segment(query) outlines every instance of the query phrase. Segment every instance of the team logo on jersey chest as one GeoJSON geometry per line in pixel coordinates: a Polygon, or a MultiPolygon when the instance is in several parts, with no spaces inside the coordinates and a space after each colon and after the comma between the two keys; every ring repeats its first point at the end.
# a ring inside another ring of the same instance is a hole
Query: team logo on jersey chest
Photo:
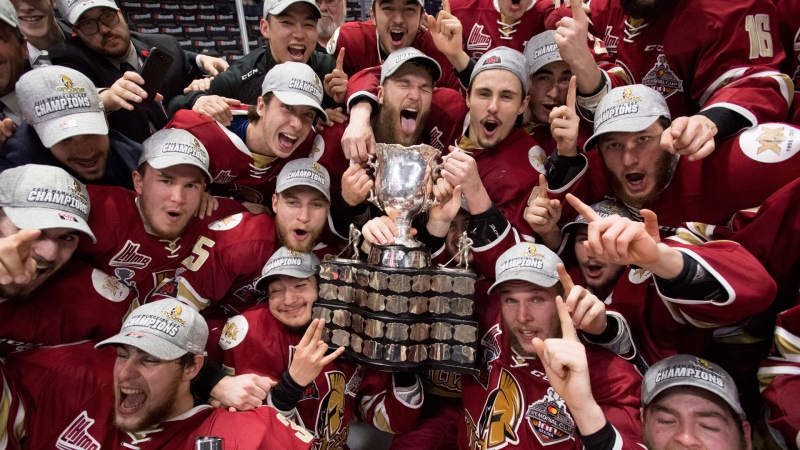
{"type": "Polygon", "coordinates": [[[467,42],[467,50],[481,51],[484,52],[490,49],[492,39],[490,35],[484,33],[484,26],[475,23],[470,32],[467,42]]]}
{"type": "Polygon", "coordinates": [[[60,450],[99,450],[101,447],[99,442],[90,434],[88,430],[96,421],[89,417],[86,411],[82,411],[61,434],[56,442],[56,448],[60,450]]]}
{"type": "Polygon", "coordinates": [[[664,54],[659,54],[655,66],[642,78],[642,84],[650,87],[662,94],[666,99],[677,92],[683,92],[683,80],[677,77],[670,67],[664,54]]]}
{"type": "Polygon", "coordinates": [[[766,123],[747,130],[740,135],[739,140],[739,144],[742,152],[750,158],[759,162],[766,163],[772,163],[781,162],[787,160],[800,151],[800,130],[787,124],[766,123]]]}
{"type": "Polygon", "coordinates": [[[232,174],[231,170],[222,170],[216,175],[212,181],[213,184],[227,184],[231,182],[237,178],[232,174]]]}
{"type": "Polygon", "coordinates": [[[525,413],[525,417],[531,429],[542,445],[549,445],[572,439],[574,440],[574,431],[575,427],[574,420],[566,409],[566,404],[555,392],[552,387],[548,387],[546,395],[541,399],[531,404],[525,413]]]}
{"type": "Polygon", "coordinates": [[[141,245],[137,243],[133,243],[131,240],[127,240],[123,248],[109,261],[109,265],[115,267],[130,267],[136,269],[140,269],[144,268],[152,261],[151,257],[138,253],[141,245]]]}
{"type": "Polygon", "coordinates": [[[433,147],[441,151],[445,151],[445,147],[441,139],[443,135],[443,132],[439,130],[438,126],[433,128],[430,132],[428,143],[433,147]]]}
{"type": "Polygon", "coordinates": [[[518,382],[508,371],[502,369],[499,378],[498,387],[490,393],[479,418],[476,423],[468,410],[465,419],[469,436],[469,448],[483,450],[503,448],[509,444],[519,444],[519,436],[517,432],[521,420],[523,403],[522,392],[518,382]]]}
{"type": "Polygon", "coordinates": [[[326,373],[329,385],[329,391],[320,403],[320,408],[318,414],[316,430],[317,440],[314,447],[315,449],[324,450],[344,448],[347,440],[348,428],[344,423],[345,407],[345,375],[341,372],[336,371],[326,373]]]}
{"type": "Polygon", "coordinates": [[[612,34],[613,26],[607,26],[605,31],[605,35],[603,39],[603,42],[606,48],[609,53],[613,54],[617,52],[617,46],[619,41],[619,37],[612,34]]]}
{"type": "Polygon", "coordinates": [[[488,384],[492,368],[492,362],[498,359],[500,356],[501,351],[498,337],[502,332],[499,325],[494,325],[482,338],[480,343],[482,355],[481,354],[480,370],[479,374],[476,378],[484,388],[488,388],[488,384]]]}

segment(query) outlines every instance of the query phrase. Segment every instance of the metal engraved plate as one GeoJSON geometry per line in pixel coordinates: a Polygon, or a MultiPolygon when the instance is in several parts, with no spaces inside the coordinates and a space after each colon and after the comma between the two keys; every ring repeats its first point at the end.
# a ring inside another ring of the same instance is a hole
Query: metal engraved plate
{"type": "Polygon", "coordinates": [[[452,278],[446,275],[436,275],[432,277],[431,284],[431,289],[436,292],[443,293],[452,292],[452,278]]]}
{"type": "Polygon", "coordinates": [[[363,317],[357,314],[353,314],[351,317],[352,329],[354,332],[359,333],[363,333],[364,331],[364,321],[363,317]]]}
{"type": "Polygon", "coordinates": [[[314,308],[314,314],[312,318],[316,318],[325,320],[326,323],[330,323],[332,316],[332,314],[331,310],[327,308],[320,307],[318,308],[314,308]]]}
{"type": "Polygon", "coordinates": [[[408,339],[408,332],[409,326],[405,324],[399,323],[388,323],[386,326],[386,332],[385,334],[386,338],[395,341],[402,341],[408,339]]]}
{"type": "Polygon", "coordinates": [[[374,359],[380,359],[382,356],[382,345],[376,341],[368,340],[363,342],[362,353],[369,358],[374,359]]]}
{"type": "Polygon", "coordinates": [[[351,312],[344,310],[335,310],[333,313],[332,323],[338,326],[343,327],[349,327],[351,324],[351,312]]]}
{"type": "Polygon", "coordinates": [[[384,359],[391,362],[402,362],[406,361],[406,356],[407,350],[406,346],[399,344],[390,344],[385,346],[384,359]]]}
{"type": "Polygon", "coordinates": [[[336,264],[326,263],[322,263],[320,266],[320,272],[319,274],[321,279],[326,280],[335,280],[339,278],[339,268],[336,264]]]}
{"type": "Polygon", "coordinates": [[[322,330],[321,339],[324,342],[330,342],[331,336],[331,330],[327,328],[323,328],[322,330]]]}
{"type": "Polygon", "coordinates": [[[457,298],[451,300],[450,304],[451,312],[456,315],[468,317],[472,315],[473,311],[473,301],[469,299],[463,298],[457,298]]]}
{"type": "Polygon", "coordinates": [[[408,310],[409,299],[407,297],[398,295],[391,295],[386,297],[386,311],[396,314],[406,313],[408,310]]]}
{"type": "Polygon", "coordinates": [[[410,291],[411,287],[411,277],[407,275],[403,274],[394,274],[389,277],[389,289],[394,292],[401,293],[405,293],[410,291]]]}
{"type": "Polygon", "coordinates": [[[365,329],[364,333],[369,336],[373,338],[379,338],[383,337],[384,333],[383,327],[384,327],[383,323],[377,320],[371,319],[367,319],[365,322],[365,329]]]}
{"type": "Polygon", "coordinates": [[[355,289],[351,286],[340,286],[338,293],[338,300],[348,303],[353,303],[355,300],[355,289]]]}
{"type": "Polygon", "coordinates": [[[372,271],[369,276],[369,286],[376,290],[384,290],[388,288],[388,280],[389,276],[383,272],[377,271],[372,271]]]}
{"type": "Polygon", "coordinates": [[[345,347],[349,346],[350,342],[350,333],[344,330],[333,330],[332,336],[331,338],[331,342],[339,346],[345,347]]]}
{"type": "Polygon", "coordinates": [[[367,303],[367,299],[368,295],[366,291],[362,289],[356,289],[355,292],[355,304],[359,307],[364,308],[362,307],[366,307],[367,303]]]}
{"type": "Polygon", "coordinates": [[[429,346],[428,351],[428,357],[433,360],[440,361],[445,361],[450,359],[450,345],[442,343],[437,343],[429,346]]]}
{"type": "Polygon", "coordinates": [[[363,344],[363,340],[358,336],[354,334],[352,334],[350,338],[350,346],[353,351],[357,353],[361,353],[362,351],[363,344]]]}
{"type": "Polygon", "coordinates": [[[329,283],[325,283],[320,285],[319,293],[319,297],[328,300],[337,300],[338,294],[338,287],[329,283]]]}
{"type": "Polygon", "coordinates": [[[369,281],[370,271],[366,269],[357,269],[357,281],[360,286],[364,287],[368,285],[369,281]]]}
{"type": "Polygon", "coordinates": [[[428,312],[428,299],[424,297],[414,297],[409,300],[409,306],[408,311],[413,314],[422,314],[428,312]]]}
{"type": "Polygon", "coordinates": [[[346,283],[356,283],[356,267],[346,266],[340,266],[340,279],[346,283]]]}
{"type": "Polygon", "coordinates": [[[456,277],[454,280],[453,291],[460,295],[473,295],[475,292],[475,280],[471,278],[463,277],[456,277]]]}
{"type": "Polygon", "coordinates": [[[431,325],[430,335],[433,339],[440,340],[448,340],[452,338],[452,325],[442,322],[438,322],[431,325]]]}
{"type": "Polygon", "coordinates": [[[412,278],[412,291],[419,293],[423,293],[428,292],[431,288],[431,276],[422,274],[424,275],[417,275],[412,278]]]}
{"type": "Polygon", "coordinates": [[[474,326],[468,325],[455,325],[454,338],[456,340],[463,343],[471,343],[476,342],[477,338],[477,330],[474,326]]]}
{"type": "Polygon", "coordinates": [[[367,298],[367,302],[366,307],[374,311],[383,311],[385,307],[385,296],[375,293],[370,293],[367,298]]]}
{"type": "Polygon", "coordinates": [[[427,359],[427,349],[425,345],[420,344],[414,345],[409,348],[408,360],[414,362],[419,362],[423,361],[427,359]]]}
{"type": "Polygon", "coordinates": [[[447,297],[437,296],[430,299],[429,304],[429,312],[436,314],[443,314],[450,313],[450,301],[447,297]]]}
{"type": "Polygon", "coordinates": [[[463,364],[470,364],[474,363],[475,359],[475,349],[465,346],[459,345],[452,348],[452,360],[458,363],[463,364]]]}
{"type": "Polygon", "coordinates": [[[418,323],[410,326],[410,338],[415,341],[423,341],[429,337],[429,328],[430,328],[429,324],[423,323],[418,323]]]}

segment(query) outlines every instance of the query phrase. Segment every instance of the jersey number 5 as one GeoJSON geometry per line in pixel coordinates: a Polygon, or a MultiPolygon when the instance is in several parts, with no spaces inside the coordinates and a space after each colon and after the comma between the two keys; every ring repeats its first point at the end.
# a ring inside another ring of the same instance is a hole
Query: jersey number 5
{"type": "Polygon", "coordinates": [[[209,249],[214,246],[215,242],[214,241],[203,236],[200,236],[192,250],[192,255],[184,259],[182,263],[185,267],[192,271],[198,271],[209,257],[209,251],[203,247],[208,247],[209,249]]]}
{"type": "Polygon", "coordinates": [[[760,57],[773,58],[773,50],[772,37],[770,33],[770,16],[765,14],[746,15],[745,28],[749,35],[750,45],[750,53],[749,58],[754,59],[760,57]]]}

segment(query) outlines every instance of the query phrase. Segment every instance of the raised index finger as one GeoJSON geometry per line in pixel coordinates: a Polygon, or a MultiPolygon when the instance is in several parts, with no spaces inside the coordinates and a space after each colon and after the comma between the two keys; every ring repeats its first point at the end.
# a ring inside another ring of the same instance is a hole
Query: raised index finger
{"type": "Polygon", "coordinates": [[[542,199],[548,199],[547,189],[547,185],[546,176],[543,174],[539,174],[539,182],[537,196],[542,199]]]}
{"type": "Polygon", "coordinates": [[[340,51],[338,57],[337,55],[336,69],[341,70],[343,70],[343,61],[346,49],[343,46],[340,51]]]}
{"type": "Polygon", "coordinates": [[[446,11],[449,15],[451,12],[449,0],[442,0],[442,11],[446,11]]]}
{"type": "MultiPolygon", "coordinates": [[[[573,324],[572,318],[569,313],[567,305],[561,296],[556,296],[556,305],[561,326],[562,334],[562,339],[570,341],[578,341],[578,340],[575,328],[573,324]]],[[[573,0],[574,2],[578,0],[573,0]]]]}
{"type": "MultiPolygon", "coordinates": [[[[298,347],[304,346],[308,346],[312,341],[313,337],[316,332],[318,323],[319,323],[319,319],[314,319],[308,327],[299,344],[298,343],[298,347]]],[[[316,342],[316,340],[313,341],[316,342]]]]}
{"type": "Polygon", "coordinates": [[[573,19],[577,21],[587,21],[587,17],[585,12],[583,8],[583,0],[571,0],[571,7],[573,19]]]}
{"type": "Polygon", "coordinates": [[[568,297],[570,292],[574,286],[574,284],[563,263],[559,263],[557,266],[557,271],[561,282],[564,289],[564,295],[568,297]]]}
{"type": "Polygon", "coordinates": [[[602,218],[589,206],[584,203],[578,198],[571,194],[567,194],[566,197],[567,201],[571,204],[573,208],[587,220],[587,222],[593,222],[602,218]]]}
{"type": "Polygon", "coordinates": [[[566,105],[571,111],[576,112],[576,90],[577,92],[576,83],[576,76],[573,75],[570,80],[569,84],[569,88],[566,100],[566,105]]]}

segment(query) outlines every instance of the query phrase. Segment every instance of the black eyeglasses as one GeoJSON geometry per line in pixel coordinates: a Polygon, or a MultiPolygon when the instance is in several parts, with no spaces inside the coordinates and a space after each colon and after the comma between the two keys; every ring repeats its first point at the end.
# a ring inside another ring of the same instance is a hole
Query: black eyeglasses
{"type": "Polygon", "coordinates": [[[88,19],[74,25],[83,35],[88,36],[95,34],[99,31],[99,22],[110,28],[116,26],[120,21],[118,11],[114,10],[110,10],[102,14],[96,19],[88,19]]]}

